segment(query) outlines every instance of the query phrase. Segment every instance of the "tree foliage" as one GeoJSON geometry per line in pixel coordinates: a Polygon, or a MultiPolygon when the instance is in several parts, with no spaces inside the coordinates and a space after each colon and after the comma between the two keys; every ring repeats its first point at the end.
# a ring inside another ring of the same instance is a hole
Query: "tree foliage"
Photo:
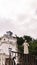
{"type": "Polygon", "coordinates": [[[37,40],[35,40],[29,43],[29,50],[30,54],[37,55],[37,40]]]}
{"type": "Polygon", "coordinates": [[[17,40],[18,48],[20,52],[23,52],[23,46],[22,45],[24,41],[22,37],[18,37],[17,35],[17,40]]]}
{"type": "Polygon", "coordinates": [[[36,39],[32,40],[32,39],[34,39],[29,36],[25,35],[22,37],[17,37],[17,39],[18,49],[22,52],[23,52],[23,48],[22,45],[26,39],[29,44],[29,53],[35,55],[37,55],[37,39],[35,40],[36,39]]]}
{"type": "Polygon", "coordinates": [[[24,41],[22,37],[17,37],[17,41],[18,45],[22,45],[24,41]]]}
{"type": "Polygon", "coordinates": [[[25,35],[23,37],[26,41],[27,39],[27,43],[28,42],[32,41],[32,38],[29,36],[25,35]]]}

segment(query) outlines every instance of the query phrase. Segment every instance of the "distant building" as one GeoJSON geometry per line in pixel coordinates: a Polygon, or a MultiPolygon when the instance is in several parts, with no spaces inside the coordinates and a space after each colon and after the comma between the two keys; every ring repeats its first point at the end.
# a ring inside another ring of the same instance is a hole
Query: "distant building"
{"type": "MultiPolygon", "coordinates": [[[[15,35],[12,35],[14,34],[10,31],[8,31],[6,35],[5,33],[0,39],[0,65],[9,65],[5,63],[7,63],[7,59],[9,62],[9,48],[13,49],[11,50],[17,52],[18,52],[18,50],[17,39],[15,35]]],[[[23,44],[24,48],[24,54],[28,54],[29,53],[28,48],[29,44],[25,41],[23,44]]],[[[17,65],[18,62],[19,63],[18,59],[18,55],[16,53],[16,61],[15,59],[17,65]]],[[[15,53],[13,53],[12,55],[11,53],[11,58],[15,57],[15,53]]]]}
{"type": "MultiPolygon", "coordinates": [[[[5,34],[1,37],[0,42],[0,65],[5,65],[5,62],[6,58],[9,58],[9,48],[12,48],[12,51],[16,51],[17,52],[18,51],[17,44],[17,40],[15,36],[13,36],[11,32],[10,31],[6,32],[9,33],[9,34],[5,34]],[[10,33],[11,33],[11,34],[10,34],[10,33]]],[[[16,54],[13,54],[13,58],[15,55],[16,54]]]]}

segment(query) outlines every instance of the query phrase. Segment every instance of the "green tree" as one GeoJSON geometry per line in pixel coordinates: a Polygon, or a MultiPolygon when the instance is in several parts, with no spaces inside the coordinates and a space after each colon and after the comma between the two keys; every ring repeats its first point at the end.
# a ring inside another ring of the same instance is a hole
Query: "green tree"
{"type": "Polygon", "coordinates": [[[17,35],[17,40],[18,48],[20,52],[23,52],[23,46],[22,45],[24,41],[22,37],[18,37],[17,35]]]}
{"type": "Polygon", "coordinates": [[[29,44],[29,53],[35,55],[37,55],[37,38],[36,40],[30,37],[30,36],[25,35],[22,37],[18,37],[17,35],[17,39],[18,49],[21,51],[19,52],[23,52],[23,48],[22,45],[26,39],[29,44]],[[32,41],[32,39],[33,39],[33,40],[32,41]]]}
{"type": "Polygon", "coordinates": [[[37,55],[37,40],[35,40],[29,43],[29,50],[30,54],[37,55]]]}
{"type": "Polygon", "coordinates": [[[23,37],[26,41],[27,39],[27,43],[28,42],[32,41],[32,37],[25,35],[23,37]]]}

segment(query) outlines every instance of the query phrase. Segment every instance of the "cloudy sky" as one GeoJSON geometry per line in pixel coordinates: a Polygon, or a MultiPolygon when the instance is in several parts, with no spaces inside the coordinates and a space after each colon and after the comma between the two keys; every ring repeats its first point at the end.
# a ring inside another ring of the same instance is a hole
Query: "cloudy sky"
{"type": "Polygon", "coordinates": [[[0,0],[0,36],[4,34],[6,31],[10,30],[15,34],[20,35],[18,36],[29,35],[34,38],[37,38],[37,0],[0,0]]]}

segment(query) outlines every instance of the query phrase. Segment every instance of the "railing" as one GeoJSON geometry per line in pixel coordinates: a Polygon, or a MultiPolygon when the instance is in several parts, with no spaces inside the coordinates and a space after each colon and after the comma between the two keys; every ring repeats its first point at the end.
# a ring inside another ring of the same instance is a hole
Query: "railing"
{"type": "MultiPolygon", "coordinates": [[[[15,56],[16,58],[16,54],[18,54],[19,64],[17,64],[18,65],[37,65],[37,57],[33,55],[29,54],[23,54],[19,52],[17,52],[11,51],[12,54],[15,53],[15,56]]],[[[12,65],[16,65],[16,64],[16,61],[14,64],[14,61],[15,57],[14,59],[9,57],[10,58],[6,59],[6,65],[12,65]],[[10,61],[7,61],[8,60],[10,61]],[[8,63],[9,64],[7,64],[7,63],[8,63]]]]}

